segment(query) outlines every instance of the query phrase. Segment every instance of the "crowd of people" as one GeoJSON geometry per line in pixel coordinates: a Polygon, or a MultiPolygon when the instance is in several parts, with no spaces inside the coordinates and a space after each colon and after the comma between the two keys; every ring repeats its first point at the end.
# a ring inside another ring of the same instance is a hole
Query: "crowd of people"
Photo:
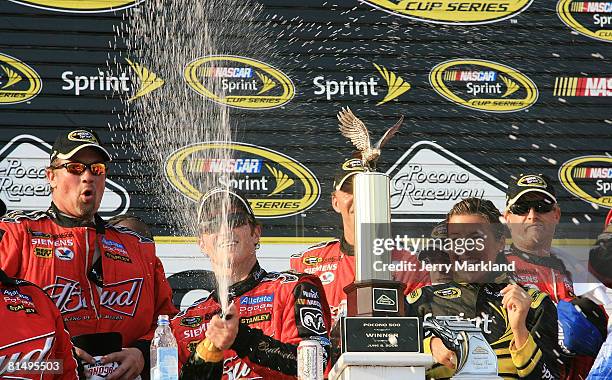
{"type": "MultiPolygon", "coordinates": [[[[289,270],[269,273],[256,260],[262,229],[244,193],[220,187],[207,190],[198,203],[198,245],[209,258],[218,283],[222,285],[180,312],[172,303],[172,292],[147,225],[134,216],[120,216],[105,222],[98,214],[111,157],[94,132],[82,128],[58,135],[46,171],[53,201],[47,211],[10,211],[0,221],[0,319],[4,325],[0,338],[0,377],[63,379],[88,378],[87,365],[115,363],[117,367],[106,376],[106,380],[150,378],[149,348],[159,315],[168,315],[178,345],[179,371],[181,379],[296,379],[298,343],[315,339],[323,348],[327,374],[332,365],[330,333],[334,324],[347,313],[345,287],[355,280],[355,206],[353,202],[353,178],[366,170],[358,158],[343,162],[335,178],[330,206],[342,217],[342,236],[291,256],[289,270]],[[99,356],[92,347],[103,346],[110,333],[121,338],[109,351],[99,356]],[[23,367],[32,362],[45,363],[34,371],[23,367]]],[[[500,212],[490,200],[469,198],[457,202],[431,236],[453,240],[480,239],[481,246],[461,253],[452,250],[391,251],[392,262],[456,264],[451,271],[395,270],[393,279],[405,285],[405,314],[426,320],[442,316],[455,316],[468,320],[482,330],[483,336],[497,355],[499,376],[508,379],[612,379],[612,339],[607,332],[606,287],[612,285],[610,262],[612,254],[612,211],[589,257],[588,269],[552,245],[562,212],[551,180],[542,174],[530,173],[514,177],[508,185],[505,209],[500,212]],[[469,271],[466,266],[483,262],[512,265],[513,271],[469,271]]],[[[458,360],[454,345],[434,330],[427,330],[423,348],[436,362],[428,371],[429,378],[451,378],[457,369],[458,360]]],[[[0,201],[0,216],[7,211],[0,201]]]]}

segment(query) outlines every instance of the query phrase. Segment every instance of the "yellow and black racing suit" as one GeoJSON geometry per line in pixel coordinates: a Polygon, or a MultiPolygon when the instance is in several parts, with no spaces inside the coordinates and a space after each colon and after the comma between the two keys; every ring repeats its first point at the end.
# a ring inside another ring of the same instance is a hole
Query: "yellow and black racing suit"
{"type": "MultiPolygon", "coordinates": [[[[530,333],[527,342],[521,347],[515,347],[507,311],[502,305],[503,296],[500,292],[507,285],[503,283],[470,284],[452,282],[445,284],[427,286],[412,292],[406,298],[406,315],[411,316],[419,316],[425,319],[440,316],[458,316],[472,321],[482,329],[484,336],[498,356],[498,374],[505,379],[559,379],[558,342],[558,329],[556,308],[547,294],[531,289],[527,290],[533,299],[526,321],[526,326],[530,333]]],[[[454,371],[439,364],[435,364],[428,372],[428,378],[443,379],[453,377],[454,371]]],[[[433,336],[426,331],[424,346],[425,352],[431,353],[430,344],[433,336]]]]}

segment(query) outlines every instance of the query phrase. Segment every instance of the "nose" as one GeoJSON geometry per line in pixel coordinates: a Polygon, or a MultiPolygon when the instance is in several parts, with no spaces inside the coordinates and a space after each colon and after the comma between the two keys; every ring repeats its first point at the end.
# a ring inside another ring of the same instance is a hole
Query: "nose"
{"type": "Polygon", "coordinates": [[[537,219],[538,214],[535,209],[535,207],[530,207],[529,212],[527,214],[527,218],[531,220],[537,219]]]}

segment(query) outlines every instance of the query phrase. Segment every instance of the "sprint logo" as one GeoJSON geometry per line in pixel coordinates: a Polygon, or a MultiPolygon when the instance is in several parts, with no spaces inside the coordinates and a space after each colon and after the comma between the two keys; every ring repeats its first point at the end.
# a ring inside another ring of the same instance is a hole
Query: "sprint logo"
{"type": "Polygon", "coordinates": [[[378,106],[400,97],[411,88],[411,85],[395,73],[390,71],[383,66],[373,63],[373,65],[379,74],[366,79],[358,80],[351,76],[347,76],[345,80],[336,80],[326,79],[323,75],[313,78],[313,83],[315,87],[314,95],[324,95],[327,100],[351,97],[375,97],[380,99],[376,105],[378,106]]]}
{"type": "Polygon", "coordinates": [[[89,75],[68,70],[62,73],[62,80],[64,84],[60,89],[71,92],[76,96],[81,96],[88,93],[112,93],[116,92],[130,95],[128,99],[130,102],[151,92],[157,89],[163,85],[164,81],[144,66],[126,59],[129,66],[128,70],[115,74],[108,71],[104,72],[100,71],[93,75],[89,75]]]}
{"type": "Polygon", "coordinates": [[[29,101],[38,95],[42,88],[42,82],[40,76],[28,65],[11,56],[0,53],[0,105],[7,104],[14,104],[29,101]]]}

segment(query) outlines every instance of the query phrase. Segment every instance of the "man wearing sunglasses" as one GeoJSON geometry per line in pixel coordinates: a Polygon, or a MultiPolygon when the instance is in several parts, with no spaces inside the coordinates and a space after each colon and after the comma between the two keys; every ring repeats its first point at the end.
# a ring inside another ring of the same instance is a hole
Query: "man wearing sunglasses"
{"type": "MultiPolygon", "coordinates": [[[[578,273],[571,273],[568,269],[568,265],[576,271],[575,259],[552,246],[556,228],[560,220],[561,212],[552,182],[547,176],[540,174],[522,174],[510,181],[506,195],[506,206],[504,217],[512,237],[512,244],[506,252],[506,260],[515,263],[517,280],[523,285],[536,288],[548,294],[554,302],[559,304],[560,342],[565,351],[570,357],[566,358],[567,364],[563,379],[584,379],[589,372],[602,337],[606,337],[607,318],[598,305],[587,297],[576,297],[573,277],[582,275],[578,273]],[[593,336],[593,344],[579,345],[579,340],[587,341],[587,336],[593,336]],[[575,314],[574,309],[583,311],[575,314]],[[580,337],[573,340],[573,336],[580,337]]],[[[589,296],[599,303],[606,303],[605,291],[599,290],[600,286],[594,284],[589,284],[591,295],[595,291],[603,296],[589,296]]]]}
{"type": "Polygon", "coordinates": [[[207,296],[199,300],[172,319],[171,325],[178,344],[181,379],[261,379],[294,379],[297,374],[297,347],[301,340],[316,340],[321,344],[328,358],[330,345],[327,330],[330,326],[330,314],[320,281],[315,276],[290,272],[267,272],[259,265],[256,254],[261,234],[261,226],[257,221],[248,201],[241,192],[218,187],[212,189],[201,197],[198,218],[200,248],[210,259],[219,286],[207,296]],[[229,302],[229,307],[220,315],[224,299],[229,302]]]}
{"type": "MultiPolygon", "coordinates": [[[[104,193],[108,164],[111,158],[95,133],[84,129],[78,129],[59,135],[53,146],[46,174],[50,186],[52,202],[49,210],[29,213],[17,211],[8,214],[0,223],[0,266],[8,276],[22,278],[42,287],[55,302],[72,337],[88,334],[117,332],[122,335],[122,350],[108,354],[103,359],[105,363],[115,362],[121,364],[106,380],[132,379],[141,374],[147,379],[149,372],[149,346],[159,314],[173,314],[177,312],[172,303],[170,286],[166,280],[162,264],[156,256],[153,241],[126,229],[108,225],[97,213],[104,193]]],[[[77,355],[83,361],[94,365],[95,361],[89,353],[77,348],[77,355]]]]}

